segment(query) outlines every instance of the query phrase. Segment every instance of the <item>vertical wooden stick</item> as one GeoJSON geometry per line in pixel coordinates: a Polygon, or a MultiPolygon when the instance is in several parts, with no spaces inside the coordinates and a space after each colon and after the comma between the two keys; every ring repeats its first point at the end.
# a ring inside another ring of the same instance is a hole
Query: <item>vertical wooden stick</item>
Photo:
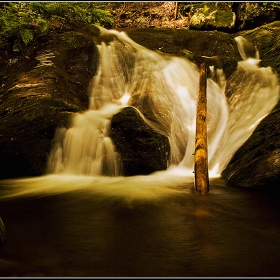
{"type": "Polygon", "coordinates": [[[206,64],[204,61],[200,66],[199,91],[197,103],[196,129],[195,149],[194,162],[195,186],[196,190],[203,192],[209,192],[210,189],[209,184],[208,166],[207,143],[207,124],[206,120],[207,106],[207,96],[206,92],[207,86],[207,71],[206,64]]]}
{"type": "Polygon", "coordinates": [[[175,6],[174,19],[176,20],[177,19],[178,9],[178,2],[175,2],[175,6]]]}

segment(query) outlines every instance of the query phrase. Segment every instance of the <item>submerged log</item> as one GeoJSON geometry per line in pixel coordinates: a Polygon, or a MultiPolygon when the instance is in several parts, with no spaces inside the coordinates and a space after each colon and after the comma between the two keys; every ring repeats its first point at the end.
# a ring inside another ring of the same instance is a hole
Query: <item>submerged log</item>
{"type": "Polygon", "coordinates": [[[197,103],[196,130],[195,148],[194,161],[195,186],[198,191],[204,192],[208,192],[210,188],[209,187],[208,163],[207,146],[207,125],[206,121],[207,105],[207,97],[206,93],[207,85],[207,76],[206,63],[202,62],[200,66],[199,92],[197,103]]]}

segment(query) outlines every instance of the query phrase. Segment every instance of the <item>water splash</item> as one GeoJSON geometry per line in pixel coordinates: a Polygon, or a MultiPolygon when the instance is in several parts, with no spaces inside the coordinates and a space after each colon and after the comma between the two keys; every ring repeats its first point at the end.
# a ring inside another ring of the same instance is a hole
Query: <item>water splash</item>
{"type": "MultiPolygon", "coordinates": [[[[48,173],[65,174],[102,175],[117,176],[121,174],[121,160],[107,134],[107,128],[113,115],[125,106],[133,106],[141,112],[152,127],[169,138],[171,147],[170,170],[175,167],[182,168],[192,177],[195,137],[196,104],[198,92],[199,73],[195,64],[186,59],[149,50],[131,40],[124,32],[100,28],[101,43],[98,47],[100,55],[100,61],[97,73],[92,79],[89,88],[90,107],[88,111],[74,116],[71,129],[60,128],[57,132],[55,144],[49,159],[48,173]]],[[[210,176],[218,176],[225,167],[237,149],[246,141],[262,118],[266,116],[278,102],[279,92],[277,75],[269,68],[259,68],[259,52],[253,47],[248,48],[246,39],[237,36],[236,40],[243,60],[238,63],[238,68],[227,82],[221,69],[212,70],[212,75],[216,79],[208,78],[207,83],[207,96],[208,156],[210,176]]]]}

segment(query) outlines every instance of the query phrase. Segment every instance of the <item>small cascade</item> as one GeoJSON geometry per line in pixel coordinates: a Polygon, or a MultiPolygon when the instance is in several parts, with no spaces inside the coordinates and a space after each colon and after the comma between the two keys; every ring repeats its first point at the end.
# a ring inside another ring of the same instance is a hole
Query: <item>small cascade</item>
{"type": "Polygon", "coordinates": [[[210,166],[219,174],[221,173],[239,147],[250,137],[254,130],[263,118],[268,115],[278,102],[279,96],[279,84],[277,74],[269,67],[259,67],[259,53],[256,47],[251,44],[244,38],[239,36],[235,38],[239,50],[243,60],[238,62],[237,68],[228,81],[225,93],[227,97],[228,109],[228,120],[214,157],[210,161],[210,166]]]}
{"type": "MultiPolygon", "coordinates": [[[[98,46],[100,56],[99,67],[89,86],[89,94],[90,106],[86,112],[75,114],[70,129],[58,128],[56,133],[54,146],[49,157],[48,168],[48,173],[116,176],[121,175],[121,160],[113,145],[112,141],[108,136],[108,126],[113,115],[126,106],[132,106],[136,108],[145,116],[145,120],[157,131],[167,136],[171,145],[170,168],[176,167],[185,169],[192,177],[195,139],[196,104],[198,92],[199,73],[196,65],[185,58],[165,54],[147,49],[131,40],[125,33],[106,29],[100,27],[100,38],[102,42],[98,46]]],[[[259,54],[255,47],[249,46],[244,37],[237,37],[236,41],[243,60],[238,63],[237,69],[227,82],[221,69],[211,69],[212,73],[207,80],[207,103],[208,157],[210,174],[219,175],[225,167],[237,149],[246,141],[260,121],[271,111],[278,101],[279,95],[278,78],[271,68],[259,68],[259,54]]]]}
{"type": "Polygon", "coordinates": [[[83,175],[100,175],[115,176],[119,175],[121,166],[119,157],[115,150],[111,138],[107,135],[108,130],[109,120],[114,113],[119,109],[113,106],[106,106],[99,110],[89,110],[83,113],[77,114],[73,119],[72,125],[69,129],[63,128],[57,129],[55,137],[56,141],[49,157],[48,168],[48,172],[57,174],[61,173],[83,175]]]}

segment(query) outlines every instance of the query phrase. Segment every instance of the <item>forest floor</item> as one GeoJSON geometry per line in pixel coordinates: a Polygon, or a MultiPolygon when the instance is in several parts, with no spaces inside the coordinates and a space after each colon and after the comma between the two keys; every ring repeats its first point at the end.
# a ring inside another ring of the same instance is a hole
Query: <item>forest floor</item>
{"type": "Polygon", "coordinates": [[[155,28],[160,27],[179,28],[188,29],[189,23],[189,19],[187,16],[183,16],[179,9],[176,14],[176,11],[176,2],[108,2],[106,5],[106,9],[113,15],[114,19],[114,28],[131,28],[135,27],[140,28],[155,28]]]}

